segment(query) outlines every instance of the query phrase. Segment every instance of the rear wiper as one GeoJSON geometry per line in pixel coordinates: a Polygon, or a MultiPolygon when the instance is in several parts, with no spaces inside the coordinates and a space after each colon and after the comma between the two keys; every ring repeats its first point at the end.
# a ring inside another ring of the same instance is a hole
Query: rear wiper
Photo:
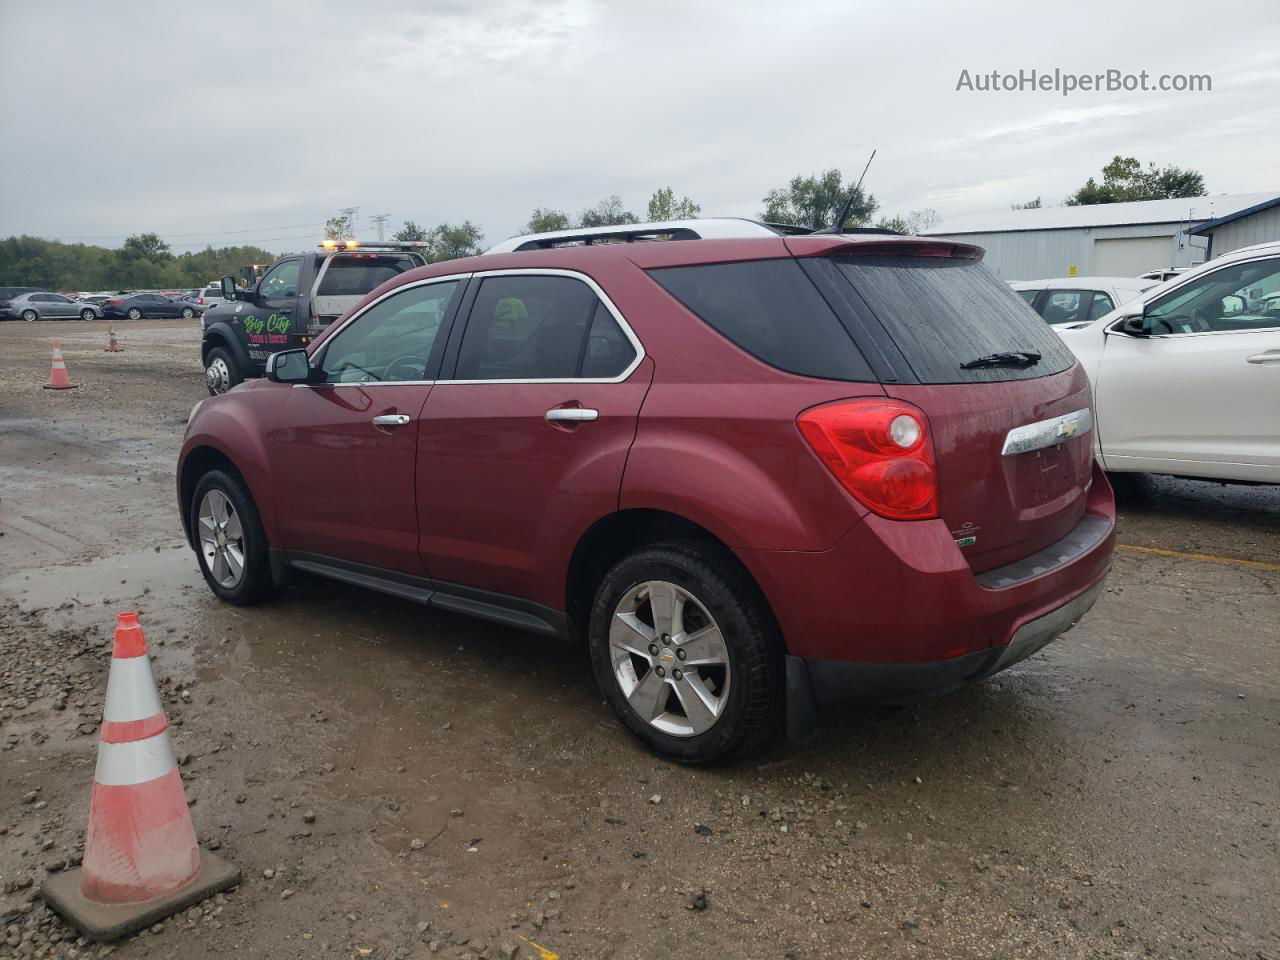
{"type": "Polygon", "coordinates": [[[961,369],[972,369],[985,367],[1006,366],[1022,368],[1033,366],[1041,360],[1041,354],[1033,351],[1010,351],[990,354],[961,364],[961,369]]]}

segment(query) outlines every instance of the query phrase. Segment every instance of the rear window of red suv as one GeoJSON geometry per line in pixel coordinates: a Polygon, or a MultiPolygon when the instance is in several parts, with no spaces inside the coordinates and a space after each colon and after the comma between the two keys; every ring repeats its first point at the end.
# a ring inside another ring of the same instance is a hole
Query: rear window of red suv
{"type": "Polygon", "coordinates": [[[789,372],[817,378],[865,382],[877,379],[835,313],[793,258],[651,269],[648,274],[683,305],[734,344],[770,366],[789,372]]]}
{"type": "Polygon", "coordinates": [[[1036,378],[1061,372],[1072,366],[1074,356],[1048,324],[1032,310],[1024,300],[978,261],[962,259],[927,257],[853,256],[834,258],[840,272],[858,294],[852,304],[856,309],[860,303],[881,325],[921,383],[989,382],[1036,378]],[[1013,352],[1039,353],[1040,360],[1027,366],[996,365],[964,367],[986,357],[1013,352]]]}

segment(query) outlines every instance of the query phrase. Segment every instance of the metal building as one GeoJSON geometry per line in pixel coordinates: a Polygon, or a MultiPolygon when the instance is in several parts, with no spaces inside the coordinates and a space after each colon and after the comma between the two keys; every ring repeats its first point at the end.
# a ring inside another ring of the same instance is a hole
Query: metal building
{"type": "Polygon", "coordinates": [[[986,250],[985,262],[1004,280],[1031,280],[1070,276],[1137,276],[1155,269],[1193,266],[1224,250],[1258,241],[1236,242],[1235,234],[1244,234],[1247,229],[1272,230],[1268,238],[1275,238],[1275,218],[1280,217],[1280,194],[1258,193],[1104,204],[1027,209],[946,220],[924,234],[977,244],[986,250]],[[1230,239],[1215,240],[1210,253],[1210,238],[1216,230],[1230,231],[1230,239]]]}
{"type": "Polygon", "coordinates": [[[1280,197],[1273,197],[1266,201],[1229,214],[1222,215],[1191,230],[1193,236],[1208,238],[1208,257],[1212,258],[1239,248],[1256,244],[1280,240],[1280,197]]]}

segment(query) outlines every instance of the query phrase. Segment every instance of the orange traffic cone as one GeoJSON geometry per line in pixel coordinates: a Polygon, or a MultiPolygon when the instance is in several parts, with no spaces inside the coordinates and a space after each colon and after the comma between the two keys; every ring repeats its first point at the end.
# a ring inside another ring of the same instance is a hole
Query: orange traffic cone
{"type": "Polygon", "coordinates": [[[46,902],[91,940],[113,940],[159,921],[239,882],[240,870],[198,847],[137,612],[118,614],[114,648],[107,686],[84,855],[81,868],[49,876],[40,889],[46,902]]]}
{"type": "Polygon", "coordinates": [[[43,388],[58,390],[76,388],[80,385],[71,383],[69,377],[66,366],[61,353],[60,342],[56,340],[52,344],[52,369],[49,383],[45,384],[43,388]]]}
{"type": "Polygon", "coordinates": [[[103,352],[123,352],[123,348],[118,342],[116,338],[116,334],[113,328],[109,328],[108,333],[108,344],[103,352]]]}

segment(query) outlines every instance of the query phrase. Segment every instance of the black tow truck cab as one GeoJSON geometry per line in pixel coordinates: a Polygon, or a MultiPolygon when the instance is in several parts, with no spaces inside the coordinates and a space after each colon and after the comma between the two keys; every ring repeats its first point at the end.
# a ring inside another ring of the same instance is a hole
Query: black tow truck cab
{"type": "Polygon", "coordinates": [[[201,354],[209,393],[217,395],[248,378],[264,376],[267,356],[279,351],[306,346],[317,334],[375,288],[399,274],[425,264],[425,242],[368,242],[351,240],[327,241],[315,252],[282,256],[260,273],[254,269],[255,283],[239,288],[231,276],[221,278],[224,301],[203,313],[201,354]]]}

